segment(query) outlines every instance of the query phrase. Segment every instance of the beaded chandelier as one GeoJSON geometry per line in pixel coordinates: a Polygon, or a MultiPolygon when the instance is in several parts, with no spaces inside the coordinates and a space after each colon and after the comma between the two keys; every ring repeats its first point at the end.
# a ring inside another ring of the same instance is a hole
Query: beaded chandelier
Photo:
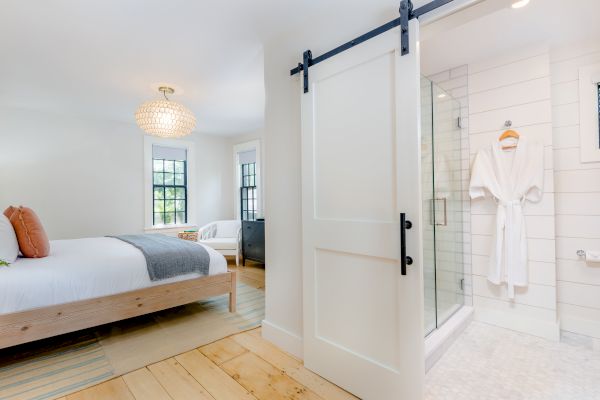
{"type": "Polygon", "coordinates": [[[196,119],[190,110],[181,104],[172,101],[167,98],[167,94],[173,94],[175,89],[161,85],[158,90],[162,93],[165,99],[150,101],[142,104],[137,110],[135,114],[135,118],[138,125],[142,130],[151,135],[166,138],[176,138],[185,136],[191,133],[196,124],[196,119]]]}

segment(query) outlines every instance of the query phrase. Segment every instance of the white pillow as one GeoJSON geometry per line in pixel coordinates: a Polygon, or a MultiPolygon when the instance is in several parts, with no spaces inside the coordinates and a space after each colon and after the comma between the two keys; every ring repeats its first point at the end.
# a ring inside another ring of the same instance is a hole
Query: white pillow
{"type": "Polygon", "coordinates": [[[10,221],[5,215],[0,213],[0,260],[4,261],[8,263],[14,263],[18,256],[19,252],[19,248],[16,235],[13,227],[10,221]]]}

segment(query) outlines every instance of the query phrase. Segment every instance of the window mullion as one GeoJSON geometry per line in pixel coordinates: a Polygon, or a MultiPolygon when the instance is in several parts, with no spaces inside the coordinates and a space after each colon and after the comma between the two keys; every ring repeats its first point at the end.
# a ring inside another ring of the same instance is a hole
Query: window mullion
{"type": "Polygon", "coordinates": [[[153,224],[157,226],[156,215],[158,214],[162,216],[162,224],[167,225],[171,225],[188,222],[188,193],[187,160],[179,160],[153,159],[153,166],[152,170],[153,188],[152,194],[153,198],[152,205],[152,210],[153,224]],[[162,189],[162,210],[157,213],[156,204],[157,200],[155,196],[156,189],[162,189]],[[176,184],[177,180],[177,176],[182,174],[179,170],[177,166],[179,162],[183,162],[183,185],[176,184]],[[167,162],[172,163],[172,171],[167,172],[165,166],[167,162]],[[173,177],[171,184],[167,185],[166,178],[167,173],[173,177]],[[156,161],[162,161],[162,169],[156,170],[156,161]],[[162,182],[157,183],[155,177],[155,173],[162,177],[162,182]],[[172,202],[172,211],[167,211],[167,202],[172,202]],[[183,202],[183,208],[181,211],[177,205],[178,200],[183,202]],[[183,197],[178,196],[178,189],[183,189],[183,197]],[[167,224],[167,215],[172,216],[172,220],[167,224]],[[183,222],[177,215],[183,213],[183,222]],[[168,190],[172,196],[167,198],[168,190]]]}

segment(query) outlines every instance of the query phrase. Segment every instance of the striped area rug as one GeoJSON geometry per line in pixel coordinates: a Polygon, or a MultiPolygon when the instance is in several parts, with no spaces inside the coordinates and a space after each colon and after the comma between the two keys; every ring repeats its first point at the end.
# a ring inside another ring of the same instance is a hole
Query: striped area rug
{"type": "Polygon", "coordinates": [[[0,400],[31,400],[54,399],[72,393],[233,334],[258,327],[264,317],[264,291],[239,283],[237,313],[228,313],[228,295],[220,296],[199,302],[87,330],[0,350],[0,400]]]}

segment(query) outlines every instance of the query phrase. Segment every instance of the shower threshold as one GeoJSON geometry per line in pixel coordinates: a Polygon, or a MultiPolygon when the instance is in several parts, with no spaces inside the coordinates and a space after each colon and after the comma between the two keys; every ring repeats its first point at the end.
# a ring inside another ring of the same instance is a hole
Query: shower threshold
{"type": "Polygon", "coordinates": [[[466,328],[473,319],[473,307],[467,306],[462,306],[438,328],[432,331],[425,339],[425,370],[426,372],[437,362],[456,339],[466,328]]]}

